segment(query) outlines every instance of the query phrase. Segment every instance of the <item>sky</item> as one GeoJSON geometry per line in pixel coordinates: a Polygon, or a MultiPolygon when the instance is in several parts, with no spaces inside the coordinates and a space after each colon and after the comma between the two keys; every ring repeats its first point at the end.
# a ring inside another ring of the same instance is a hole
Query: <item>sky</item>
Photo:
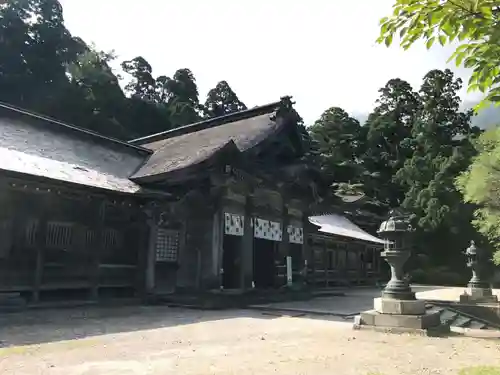
{"type": "Polygon", "coordinates": [[[379,19],[390,14],[393,0],[152,0],[59,0],[63,6],[66,24],[71,33],[102,50],[115,50],[119,62],[142,55],[153,66],[153,75],[172,75],[179,68],[190,68],[197,81],[201,100],[220,80],[226,80],[244,103],[249,107],[276,101],[282,96],[291,95],[296,103],[296,108],[307,124],[312,124],[328,107],[341,107],[355,116],[369,112],[374,106],[380,89],[391,78],[403,78],[417,89],[424,75],[431,69],[450,68],[467,81],[469,74],[468,70],[455,68],[454,63],[446,64],[447,59],[453,51],[452,47],[435,46],[429,51],[421,44],[405,51],[397,45],[390,48],[375,43],[379,30],[379,19]]]}

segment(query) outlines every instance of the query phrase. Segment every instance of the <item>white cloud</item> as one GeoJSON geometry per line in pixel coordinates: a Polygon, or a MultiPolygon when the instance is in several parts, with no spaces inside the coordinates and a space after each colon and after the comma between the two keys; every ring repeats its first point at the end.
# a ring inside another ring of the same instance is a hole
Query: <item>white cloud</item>
{"type": "Polygon", "coordinates": [[[194,73],[202,96],[220,80],[225,79],[249,107],[273,101],[284,95],[292,95],[297,103],[296,107],[307,122],[312,122],[329,106],[339,106],[351,112],[365,112],[371,110],[379,90],[390,78],[401,77],[417,87],[426,72],[434,68],[444,68],[451,49],[434,48],[429,52],[421,45],[405,51],[396,46],[389,49],[375,44],[379,19],[389,13],[393,0],[309,0],[181,0],[61,0],[67,25],[71,32],[89,42],[95,42],[98,48],[106,50],[114,49],[121,60],[141,55],[150,62],[156,75],[170,75],[180,68],[190,68],[194,73]]]}

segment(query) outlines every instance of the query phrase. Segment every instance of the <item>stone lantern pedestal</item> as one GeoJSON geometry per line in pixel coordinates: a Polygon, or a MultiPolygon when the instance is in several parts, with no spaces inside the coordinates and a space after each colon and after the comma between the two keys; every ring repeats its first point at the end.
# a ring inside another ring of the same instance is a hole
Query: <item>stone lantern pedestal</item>
{"type": "Polygon", "coordinates": [[[427,311],[424,300],[417,300],[413,291],[404,276],[403,266],[410,256],[412,229],[409,223],[409,218],[396,211],[392,211],[389,219],[381,224],[378,233],[386,241],[382,255],[391,268],[391,279],[383,291],[381,297],[374,299],[374,309],[363,312],[355,319],[354,328],[370,328],[384,331],[403,332],[421,332],[425,334],[437,332],[448,332],[450,327],[441,325],[440,315],[439,311],[427,311]]]}
{"type": "Polygon", "coordinates": [[[465,291],[460,297],[460,303],[498,303],[498,297],[492,293],[492,290],[488,281],[484,275],[486,266],[489,261],[488,256],[482,248],[477,248],[473,240],[465,252],[467,259],[467,265],[472,271],[472,277],[469,282],[465,291]]]}

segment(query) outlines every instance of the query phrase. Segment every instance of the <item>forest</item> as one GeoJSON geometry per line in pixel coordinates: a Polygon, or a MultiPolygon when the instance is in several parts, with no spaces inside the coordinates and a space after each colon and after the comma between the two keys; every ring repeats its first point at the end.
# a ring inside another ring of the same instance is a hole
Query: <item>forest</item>
{"type": "MultiPolygon", "coordinates": [[[[416,228],[418,256],[414,263],[414,277],[416,281],[450,284],[468,281],[468,272],[464,273],[465,259],[462,253],[472,239],[486,245],[472,224],[476,207],[471,203],[465,203],[456,181],[458,176],[467,170],[477,152],[475,143],[482,130],[473,125],[473,110],[463,110],[461,98],[457,94],[463,85],[461,79],[448,70],[432,70],[423,77],[420,87],[414,88],[402,78],[391,79],[380,89],[375,108],[362,123],[337,106],[327,108],[313,124],[305,124],[311,141],[317,149],[319,166],[330,188],[362,192],[383,207],[401,207],[412,213],[416,228]]],[[[0,101],[38,112],[105,135],[123,139],[138,137],[192,123],[196,121],[245,109],[245,105],[226,81],[222,81],[209,91],[206,98],[200,98],[194,73],[187,68],[181,68],[169,75],[156,75],[145,57],[139,56],[121,63],[122,70],[129,76],[123,89],[120,84],[122,78],[111,69],[111,62],[118,58],[112,53],[97,50],[94,46],[71,34],[65,26],[61,4],[56,0],[10,0],[0,6],[0,101]]]]}

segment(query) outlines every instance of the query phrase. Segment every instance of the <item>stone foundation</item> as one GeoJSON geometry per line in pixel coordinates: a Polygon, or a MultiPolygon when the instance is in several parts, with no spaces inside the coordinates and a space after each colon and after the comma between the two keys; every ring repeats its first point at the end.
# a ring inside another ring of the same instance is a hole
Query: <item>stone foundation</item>
{"type": "Polygon", "coordinates": [[[468,288],[460,297],[460,303],[499,303],[497,295],[493,295],[491,288],[468,288]]]}
{"type": "Polygon", "coordinates": [[[407,332],[424,333],[429,330],[435,332],[444,333],[449,332],[450,326],[443,326],[440,319],[440,315],[438,311],[426,311],[425,301],[417,300],[400,300],[381,298],[374,298],[374,310],[362,312],[360,316],[355,319],[354,328],[369,328],[391,332],[407,332]]]}
{"type": "Polygon", "coordinates": [[[425,314],[426,310],[425,306],[425,302],[420,300],[400,300],[384,298],[374,298],[374,310],[379,313],[384,314],[411,315],[421,315],[425,314]]]}

